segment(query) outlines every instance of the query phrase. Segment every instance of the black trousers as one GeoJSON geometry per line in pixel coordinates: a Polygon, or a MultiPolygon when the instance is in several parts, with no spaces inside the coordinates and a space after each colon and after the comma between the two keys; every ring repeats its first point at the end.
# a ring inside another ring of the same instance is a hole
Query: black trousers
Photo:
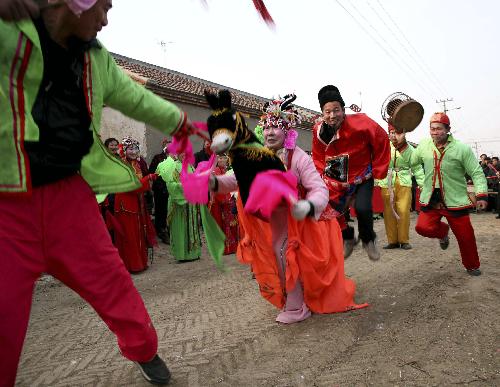
{"type": "MultiPolygon", "coordinates": [[[[153,185],[154,205],[154,223],[157,233],[161,232],[166,230],[167,226],[167,216],[168,196],[168,192],[165,184],[163,181],[164,188],[161,184],[153,185]]],[[[156,179],[159,180],[160,178],[156,179]]]]}
{"type": "MultiPolygon", "coordinates": [[[[355,203],[354,207],[357,215],[359,237],[364,244],[374,240],[376,236],[376,234],[373,229],[373,217],[372,198],[373,194],[374,180],[370,179],[357,186],[355,192],[355,203]]],[[[342,231],[343,239],[354,239],[354,228],[348,225],[347,228],[342,231]]]]}

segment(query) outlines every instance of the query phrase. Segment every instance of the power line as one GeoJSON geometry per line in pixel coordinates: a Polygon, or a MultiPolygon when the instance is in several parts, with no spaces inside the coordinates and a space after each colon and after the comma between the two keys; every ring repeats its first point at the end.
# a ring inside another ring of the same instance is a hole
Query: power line
{"type": "Polygon", "coordinates": [[[408,39],[397,23],[391,16],[383,6],[380,1],[381,0],[376,0],[379,5],[381,8],[389,18],[394,26],[397,28],[401,35],[419,58],[424,66],[428,69],[429,74],[435,79],[436,84],[444,90],[441,91],[444,91],[444,95],[450,95],[446,91],[439,78],[435,75],[419,53],[418,52],[408,39]]]}
{"type": "MultiPolygon", "coordinates": [[[[384,25],[391,34],[403,48],[407,52],[409,56],[418,67],[429,82],[430,85],[432,85],[438,93],[436,94],[444,94],[438,84],[430,79],[428,75],[432,76],[420,63],[415,57],[411,51],[407,49],[407,44],[401,41],[400,34],[397,34],[384,19],[376,9],[372,6],[371,2],[367,1],[368,6],[371,8],[373,12],[384,25]]],[[[388,14],[386,10],[384,9],[385,13],[388,14]]]]}
{"type": "MultiPolygon", "coordinates": [[[[379,0],[376,1],[390,21],[390,24],[395,26],[399,33],[396,33],[386,22],[380,15],[368,0],[366,1],[375,14],[382,22],[390,33],[394,36],[403,49],[407,52],[421,71],[424,78],[434,89],[445,95],[450,94],[446,92],[440,80],[436,76],[412,44],[394,19],[384,7],[379,0]],[[417,56],[419,60],[408,50],[407,46],[409,46],[417,56]],[[403,37],[407,44],[406,44],[400,40],[399,36],[403,37]]],[[[457,119],[458,126],[463,127],[462,118],[457,119]]],[[[451,110],[459,109],[461,108],[449,109],[444,108],[448,111],[451,110]]],[[[462,117],[461,113],[459,116],[462,117]]]]}
{"type": "MultiPolygon", "coordinates": [[[[403,67],[389,51],[377,40],[351,12],[338,0],[336,1],[344,11],[350,15],[351,17],[370,38],[391,58],[393,62],[399,66],[408,76],[414,80],[424,93],[428,93],[428,90],[425,89],[418,79],[415,79],[411,73],[407,71],[407,69],[403,67]]],[[[351,3],[352,8],[356,9],[357,12],[360,13],[355,6],[351,3]]],[[[367,23],[374,29],[369,22],[367,23]]]]}
{"type": "Polygon", "coordinates": [[[457,110],[462,108],[460,107],[459,107],[448,109],[446,105],[447,102],[453,102],[453,98],[446,98],[448,99],[436,100],[436,103],[442,103],[443,105],[443,112],[446,114],[448,111],[453,110],[457,110]]]}

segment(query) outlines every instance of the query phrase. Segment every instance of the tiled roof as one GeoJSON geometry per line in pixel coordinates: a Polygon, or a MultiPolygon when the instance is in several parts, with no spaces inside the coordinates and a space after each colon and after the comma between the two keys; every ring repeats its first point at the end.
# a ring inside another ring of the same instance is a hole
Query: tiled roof
{"type": "MultiPolygon", "coordinates": [[[[141,84],[145,84],[147,88],[159,95],[174,102],[180,102],[197,106],[208,107],[204,95],[204,90],[208,88],[217,89],[227,89],[231,91],[233,98],[233,103],[236,109],[255,118],[261,116],[261,108],[268,99],[188,75],[172,70],[153,65],[113,53],[116,62],[123,69],[135,80],[141,84]]],[[[298,106],[297,107],[304,119],[299,128],[302,129],[310,130],[315,119],[320,113],[298,106]]]]}

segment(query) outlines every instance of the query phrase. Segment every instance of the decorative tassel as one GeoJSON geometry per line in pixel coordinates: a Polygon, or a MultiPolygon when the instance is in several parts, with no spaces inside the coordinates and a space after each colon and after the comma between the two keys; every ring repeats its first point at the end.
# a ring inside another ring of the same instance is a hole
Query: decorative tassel
{"type": "MultiPolygon", "coordinates": [[[[262,0],[253,0],[254,5],[257,10],[262,18],[266,23],[271,28],[275,27],[275,23],[262,0]]],[[[205,9],[208,9],[208,4],[206,0],[200,0],[205,9]]]]}
{"type": "Polygon", "coordinates": [[[254,5],[257,10],[261,16],[268,26],[272,27],[276,26],[264,3],[262,0],[253,0],[254,5]]]}

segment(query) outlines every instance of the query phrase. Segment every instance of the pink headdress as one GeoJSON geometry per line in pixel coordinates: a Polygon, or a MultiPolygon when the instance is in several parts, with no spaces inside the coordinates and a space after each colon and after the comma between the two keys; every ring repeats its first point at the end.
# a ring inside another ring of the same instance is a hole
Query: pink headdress
{"type": "Polygon", "coordinates": [[[84,12],[90,9],[97,1],[98,0],[65,0],[66,3],[70,10],[78,16],[80,16],[82,12],[84,12]]]}
{"type": "Polygon", "coordinates": [[[285,134],[284,148],[288,149],[294,149],[295,147],[298,134],[294,128],[301,123],[301,116],[295,106],[291,104],[296,98],[296,94],[289,94],[281,98],[279,98],[265,104],[263,109],[265,114],[261,119],[260,124],[263,128],[271,126],[281,129],[285,134]]]}

